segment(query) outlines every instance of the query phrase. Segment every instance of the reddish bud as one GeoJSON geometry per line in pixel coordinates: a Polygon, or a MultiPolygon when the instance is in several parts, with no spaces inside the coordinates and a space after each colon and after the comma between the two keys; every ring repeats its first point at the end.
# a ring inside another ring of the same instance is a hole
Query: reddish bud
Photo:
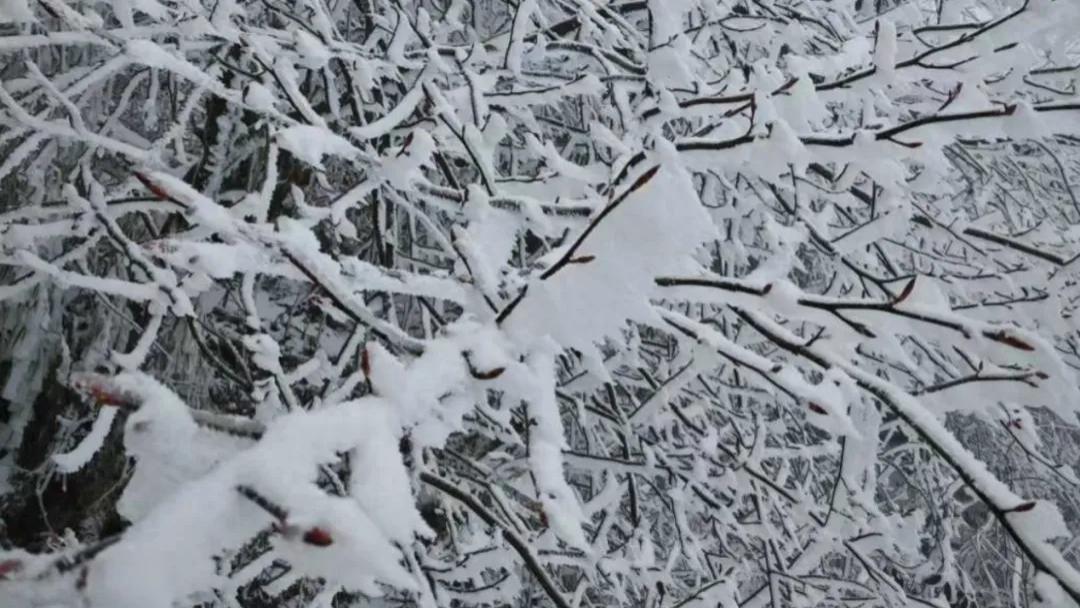
{"type": "Polygon", "coordinates": [[[986,337],[994,341],[1028,352],[1036,350],[1032,345],[1016,336],[1008,333],[1003,330],[995,332],[986,332],[986,337]]]}
{"type": "Polygon", "coordinates": [[[1027,512],[1032,510],[1036,506],[1036,502],[1032,501],[1021,503],[1021,504],[1011,509],[1006,510],[1005,512],[1010,513],[1010,512],[1014,513],[1027,512]]]}
{"type": "Polygon", "coordinates": [[[9,560],[0,561],[0,580],[8,579],[7,578],[9,574],[16,572],[22,568],[22,562],[13,559],[9,560]]]}
{"type": "Polygon", "coordinates": [[[917,223],[930,229],[933,225],[929,219],[920,215],[916,215],[911,218],[911,222],[917,223]]]}
{"type": "Polygon", "coordinates": [[[317,527],[313,527],[305,532],[303,536],[303,541],[308,544],[320,547],[325,547],[331,545],[333,542],[331,535],[324,529],[317,527]]]}
{"type": "Polygon", "coordinates": [[[363,373],[365,377],[369,378],[371,374],[370,357],[368,349],[364,347],[361,352],[360,366],[363,373]]]}
{"type": "Polygon", "coordinates": [[[916,278],[912,278],[905,286],[899,295],[893,303],[895,305],[903,302],[910,296],[914,289],[916,281],[916,278]]]}
{"type": "Polygon", "coordinates": [[[139,172],[134,172],[134,176],[153,194],[161,200],[171,200],[172,198],[167,192],[158,185],[153,182],[146,176],[139,172]]]}
{"type": "Polygon", "coordinates": [[[470,370],[474,378],[482,380],[491,380],[497,378],[505,371],[505,367],[497,367],[490,370],[470,370]]]}
{"type": "Polygon", "coordinates": [[[827,410],[818,404],[814,402],[808,402],[808,408],[813,412],[817,414],[824,415],[828,414],[827,410]]]}
{"type": "Polygon", "coordinates": [[[569,260],[569,264],[585,264],[591,262],[595,259],[595,255],[584,255],[569,260]]]}
{"type": "Polygon", "coordinates": [[[97,406],[111,406],[129,408],[136,408],[140,405],[138,397],[110,385],[106,378],[78,378],[71,383],[71,388],[90,397],[97,406]]]}
{"type": "Polygon", "coordinates": [[[406,154],[413,140],[414,135],[412,131],[406,136],[400,149],[397,154],[398,157],[402,156],[406,154]]]}
{"type": "Polygon", "coordinates": [[[633,192],[639,189],[645,185],[654,178],[661,166],[657,165],[651,168],[642,175],[630,188],[627,193],[633,192]]]}
{"type": "Polygon", "coordinates": [[[120,395],[98,386],[94,386],[89,389],[90,395],[98,405],[107,406],[114,406],[119,407],[127,404],[120,395]]]}

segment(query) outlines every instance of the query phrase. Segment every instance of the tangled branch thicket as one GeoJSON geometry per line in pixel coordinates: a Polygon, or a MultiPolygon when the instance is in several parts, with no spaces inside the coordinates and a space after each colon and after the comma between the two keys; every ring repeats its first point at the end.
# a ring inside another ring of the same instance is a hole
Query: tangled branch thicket
{"type": "Polygon", "coordinates": [[[1061,0],[0,0],[0,605],[17,607],[524,606],[653,608],[1079,606],[1080,327],[1074,319],[1080,300],[1080,2],[1061,0]]]}

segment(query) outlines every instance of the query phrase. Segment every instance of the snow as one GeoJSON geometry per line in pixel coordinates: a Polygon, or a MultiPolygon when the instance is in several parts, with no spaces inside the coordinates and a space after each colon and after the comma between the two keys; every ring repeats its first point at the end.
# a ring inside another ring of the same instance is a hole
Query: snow
{"type": "Polygon", "coordinates": [[[561,540],[575,548],[589,553],[589,544],[581,527],[585,518],[583,510],[575,494],[565,480],[562,463],[562,450],[565,446],[563,426],[555,394],[554,375],[554,356],[558,345],[548,340],[533,347],[531,355],[527,363],[540,382],[536,385],[536,394],[529,409],[529,415],[536,423],[529,438],[530,467],[533,472],[547,518],[561,540]]]}
{"type": "Polygon", "coordinates": [[[268,88],[260,83],[254,82],[248,84],[245,90],[243,99],[246,104],[257,110],[266,111],[270,111],[274,110],[277,103],[277,99],[273,92],[268,88]]]}
{"type": "Polygon", "coordinates": [[[222,452],[215,466],[206,456],[205,432],[196,427],[186,407],[170,391],[145,376],[134,374],[110,378],[111,386],[137,396],[142,403],[125,424],[125,447],[136,457],[136,472],[121,502],[122,512],[136,522],[119,543],[98,556],[87,584],[87,594],[95,606],[170,606],[173,598],[191,593],[220,576],[204,556],[242,540],[265,524],[266,516],[233,489],[238,485],[250,485],[288,509],[288,524],[300,529],[327,528],[335,541],[327,548],[315,548],[285,537],[274,543],[281,555],[305,570],[370,593],[377,593],[376,579],[407,590],[416,584],[396,563],[379,557],[394,550],[391,541],[404,542],[427,529],[413,507],[410,485],[398,451],[388,403],[372,398],[341,404],[312,413],[295,413],[271,423],[260,442],[242,452],[222,452]],[[312,485],[317,463],[329,461],[336,452],[353,447],[355,473],[349,481],[352,498],[328,497],[312,485]],[[158,541],[178,524],[189,532],[171,544],[158,541]],[[168,565],[187,564],[180,570],[168,565]]]}
{"type": "Polygon", "coordinates": [[[126,43],[125,54],[132,61],[146,66],[170,71],[212,91],[216,94],[230,100],[236,100],[235,92],[224,88],[220,83],[194,64],[174,55],[152,41],[143,39],[131,39],[126,43]]]}
{"type": "Polygon", "coordinates": [[[33,13],[30,9],[27,0],[0,0],[0,22],[24,22],[33,20],[33,13]]]}
{"type": "Polygon", "coordinates": [[[366,125],[353,127],[349,130],[354,136],[360,139],[373,139],[385,135],[405,121],[414,110],[424,95],[422,80],[415,83],[409,91],[393,109],[378,119],[366,125]]]}
{"type": "Polygon", "coordinates": [[[332,55],[329,50],[324,46],[320,40],[302,28],[296,28],[293,33],[298,53],[304,67],[311,69],[319,69],[325,67],[332,55]]]}
{"type": "MultiPolygon", "coordinates": [[[[578,256],[595,256],[589,263],[568,265],[550,279],[532,282],[526,295],[504,326],[513,334],[540,336],[548,333],[562,346],[590,350],[593,342],[618,333],[628,319],[651,321],[657,319],[646,299],[654,287],[650,278],[693,268],[692,254],[713,234],[710,222],[695,202],[696,196],[684,173],[671,164],[662,166],[654,178],[637,192],[629,193],[626,201],[600,222],[584,243],[578,256]],[[670,232],[675,238],[662,242],[652,237],[655,231],[670,232]],[[638,243],[637,247],[627,249],[623,243],[638,243]]],[[[670,144],[661,142],[657,145],[671,154],[670,144]]],[[[556,251],[549,258],[553,259],[564,252],[556,251]]]]}
{"type": "Polygon", "coordinates": [[[895,77],[895,68],[897,61],[897,33],[896,26],[891,20],[883,19],[878,22],[878,27],[876,43],[874,49],[874,65],[876,69],[876,74],[882,84],[891,84],[895,77]]]}
{"type": "Polygon", "coordinates": [[[536,0],[524,0],[515,7],[509,43],[506,53],[505,63],[507,68],[514,74],[521,74],[523,61],[523,40],[524,34],[538,9],[536,0]]]}
{"type": "Polygon", "coordinates": [[[280,363],[281,352],[280,347],[272,337],[266,334],[255,334],[244,337],[243,343],[251,354],[254,365],[259,368],[275,374],[283,373],[280,363]]]}
{"type": "Polygon", "coordinates": [[[95,419],[89,432],[72,451],[61,454],[53,454],[52,459],[61,473],[73,473],[83,468],[102,447],[116,417],[118,410],[109,406],[101,409],[95,419]]]}
{"type": "MultiPolygon", "coordinates": [[[[686,58],[689,54],[689,43],[684,36],[677,36],[666,45],[650,52],[648,58],[647,69],[650,76],[657,84],[671,88],[688,88],[692,86],[694,79],[687,66],[686,58]]],[[[667,13],[670,9],[659,9],[659,12],[667,13]]]]}
{"type": "Polygon", "coordinates": [[[323,170],[322,160],[325,156],[332,155],[344,158],[354,158],[359,152],[349,142],[342,137],[317,126],[303,125],[297,125],[278,131],[274,138],[280,147],[290,152],[301,160],[318,169],[323,170]]]}
{"type": "Polygon", "coordinates": [[[129,353],[114,352],[112,356],[113,361],[117,363],[125,370],[137,370],[143,365],[155,340],[157,339],[160,328],[165,316],[160,310],[153,315],[136,344],[129,353]]]}
{"type": "Polygon", "coordinates": [[[1074,608],[1078,605],[1072,599],[1068,597],[1056,579],[1044,572],[1037,572],[1034,577],[1035,603],[1036,606],[1048,608],[1054,607],[1069,608],[1074,608]]]}
{"type": "Polygon", "coordinates": [[[372,434],[365,443],[352,451],[350,456],[355,464],[348,482],[350,493],[388,539],[404,545],[410,543],[414,533],[430,538],[433,534],[416,511],[409,475],[403,463],[398,447],[400,430],[394,425],[395,417],[385,408],[379,408],[377,404],[366,408],[366,419],[372,430],[372,434]]]}

